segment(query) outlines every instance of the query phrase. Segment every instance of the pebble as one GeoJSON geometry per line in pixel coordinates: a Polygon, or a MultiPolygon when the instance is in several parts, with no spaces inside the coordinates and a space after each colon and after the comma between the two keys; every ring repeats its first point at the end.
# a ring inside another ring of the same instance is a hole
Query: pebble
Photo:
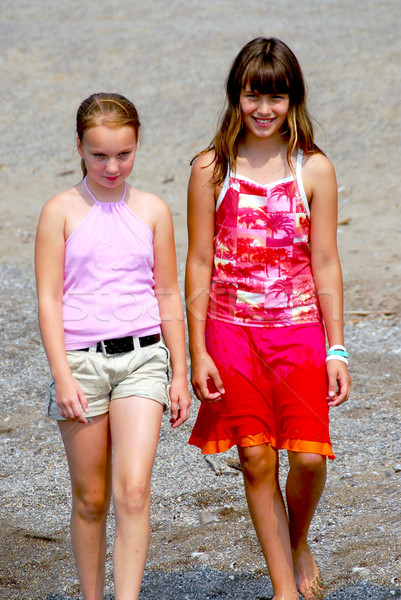
{"type": "Polygon", "coordinates": [[[212,513],[208,511],[202,511],[199,515],[199,521],[201,525],[206,525],[216,521],[217,520],[216,516],[212,513]]]}

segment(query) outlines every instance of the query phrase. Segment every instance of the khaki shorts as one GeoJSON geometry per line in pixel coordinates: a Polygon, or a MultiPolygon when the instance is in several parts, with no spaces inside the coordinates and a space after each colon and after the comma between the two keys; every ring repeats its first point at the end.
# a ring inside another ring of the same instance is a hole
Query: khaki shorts
{"type": "MultiPolygon", "coordinates": [[[[133,396],[148,398],[158,402],[163,405],[164,410],[170,407],[168,388],[169,351],[162,341],[156,344],[124,353],[105,356],[102,352],[91,351],[67,351],[67,359],[73,375],[81,387],[88,401],[89,409],[85,416],[91,418],[108,412],[110,402],[115,399],[133,396]]],[[[56,386],[52,379],[49,388],[46,415],[51,418],[58,420],[66,420],[60,415],[56,402],[56,386]]]]}

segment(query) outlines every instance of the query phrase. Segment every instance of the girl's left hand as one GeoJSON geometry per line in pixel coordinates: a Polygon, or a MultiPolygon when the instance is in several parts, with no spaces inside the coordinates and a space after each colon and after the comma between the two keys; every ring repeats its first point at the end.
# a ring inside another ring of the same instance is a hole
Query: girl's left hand
{"type": "Polygon", "coordinates": [[[188,419],[190,412],[191,397],[190,395],[186,378],[175,378],[173,377],[170,390],[171,412],[171,416],[170,423],[173,428],[177,428],[188,419]]]}
{"type": "Polygon", "coordinates": [[[347,366],[344,362],[337,360],[330,360],[326,363],[328,378],[328,395],[327,400],[330,407],[337,406],[348,400],[351,386],[351,380],[347,366]]]}

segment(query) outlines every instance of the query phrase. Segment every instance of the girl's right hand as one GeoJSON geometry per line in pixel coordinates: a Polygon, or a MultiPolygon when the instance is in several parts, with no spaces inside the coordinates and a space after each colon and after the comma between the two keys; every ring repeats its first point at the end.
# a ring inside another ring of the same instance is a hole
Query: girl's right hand
{"type": "Polygon", "coordinates": [[[191,381],[194,392],[199,401],[212,403],[221,400],[222,395],[225,393],[224,386],[216,366],[209,354],[205,353],[200,356],[192,357],[192,366],[191,381]]]}
{"type": "Polygon", "coordinates": [[[56,403],[61,416],[67,419],[73,420],[85,424],[90,422],[85,418],[84,413],[88,411],[88,402],[85,395],[80,386],[74,377],[71,375],[55,382],[56,388],[56,403]]]}

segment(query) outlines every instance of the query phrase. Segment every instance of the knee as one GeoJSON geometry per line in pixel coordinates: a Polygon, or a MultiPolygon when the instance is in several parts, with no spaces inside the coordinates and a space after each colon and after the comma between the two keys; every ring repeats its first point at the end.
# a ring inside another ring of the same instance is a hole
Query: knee
{"type": "Polygon", "coordinates": [[[97,491],[91,492],[83,491],[75,493],[74,502],[73,502],[75,510],[81,519],[87,522],[100,521],[107,515],[109,506],[109,494],[97,491]]]}
{"type": "Polygon", "coordinates": [[[301,453],[294,454],[294,456],[290,460],[290,465],[294,472],[303,478],[308,477],[312,478],[324,476],[326,472],[326,457],[317,454],[301,453]]]}
{"type": "Polygon", "coordinates": [[[119,489],[114,491],[113,495],[115,508],[118,514],[122,513],[128,516],[133,516],[143,514],[144,511],[148,510],[150,499],[150,492],[149,485],[140,483],[132,483],[119,487],[119,489]]]}
{"type": "Polygon", "coordinates": [[[252,485],[261,482],[265,483],[269,481],[276,482],[277,478],[277,453],[269,446],[262,445],[244,449],[241,453],[241,462],[243,474],[246,481],[252,485]]]}

